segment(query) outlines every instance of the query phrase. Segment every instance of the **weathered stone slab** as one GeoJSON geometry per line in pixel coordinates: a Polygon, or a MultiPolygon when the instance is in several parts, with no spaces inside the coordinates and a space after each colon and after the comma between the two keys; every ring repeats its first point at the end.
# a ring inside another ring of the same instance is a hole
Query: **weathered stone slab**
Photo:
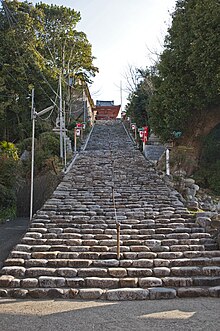
{"type": "Polygon", "coordinates": [[[173,252],[184,252],[188,250],[189,250],[189,245],[174,245],[170,246],[170,251],[173,252]]]}
{"type": "Polygon", "coordinates": [[[82,268],[78,270],[78,276],[81,277],[103,277],[107,276],[107,269],[103,268],[82,268]]]}
{"type": "Polygon", "coordinates": [[[137,259],[139,260],[134,260],[133,263],[133,267],[140,268],[152,268],[153,266],[153,260],[147,259],[137,259]]]}
{"type": "Polygon", "coordinates": [[[33,268],[28,268],[25,273],[26,278],[27,277],[31,277],[46,276],[54,276],[56,272],[56,269],[55,268],[51,268],[35,267],[31,267],[33,268]]]}
{"type": "Polygon", "coordinates": [[[31,251],[31,247],[32,246],[23,244],[20,244],[16,245],[14,250],[17,251],[26,252],[30,252],[31,251]]]}
{"type": "Polygon", "coordinates": [[[110,276],[114,277],[123,278],[121,277],[126,277],[127,275],[127,270],[124,268],[108,268],[108,272],[110,276]]]}
{"type": "Polygon", "coordinates": [[[172,267],[171,270],[171,274],[174,276],[187,276],[185,277],[190,276],[194,276],[201,275],[201,268],[197,267],[172,267]]]}
{"type": "Polygon", "coordinates": [[[93,251],[100,252],[108,252],[109,251],[109,247],[107,246],[93,246],[92,249],[93,251]]]}
{"type": "Polygon", "coordinates": [[[139,286],[143,288],[147,288],[152,287],[162,286],[162,280],[160,278],[152,277],[147,277],[145,278],[140,278],[139,281],[139,286]]]}
{"type": "Polygon", "coordinates": [[[81,299],[92,300],[100,299],[104,292],[102,289],[96,288],[91,288],[87,289],[80,289],[79,292],[79,296],[81,299]]]}
{"type": "Polygon", "coordinates": [[[146,300],[149,298],[149,294],[148,290],[139,289],[129,288],[122,288],[124,289],[108,290],[106,292],[106,299],[110,301],[114,301],[133,300],[146,300]]]}
{"type": "Polygon", "coordinates": [[[127,268],[127,267],[131,267],[133,265],[133,261],[131,260],[120,260],[120,267],[127,268]]]}
{"type": "Polygon", "coordinates": [[[40,287],[49,288],[64,287],[65,285],[65,278],[61,277],[54,277],[44,276],[40,276],[39,279],[39,283],[40,287]]]}
{"type": "Polygon", "coordinates": [[[72,277],[76,277],[77,275],[77,269],[71,268],[58,268],[56,271],[57,276],[70,277],[70,278],[72,277]]]}
{"type": "Polygon", "coordinates": [[[159,252],[158,254],[158,258],[161,259],[169,259],[167,260],[172,259],[181,258],[183,256],[183,252],[159,252]]]}
{"type": "Polygon", "coordinates": [[[210,296],[214,297],[218,297],[219,299],[220,295],[220,286],[215,286],[217,287],[213,287],[209,288],[209,292],[210,296]]]}
{"type": "Polygon", "coordinates": [[[14,298],[23,299],[27,297],[28,291],[29,290],[21,289],[8,289],[7,294],[8,292],[8,296],[14,298]]]}
{"type": "Polygon", "coordinates": [[[124,258],[129,259],[131,259],[132,260],[137,258],[138,254],[134,252],[124,252],[123,254],[124,258]]]}
{"type": "Polygon", "coordinates": [[[66,283],[68,287],[77,288],[84,287],[84,284],[85,282],[83,278],[76,277],[74,278],[66,278],[66,283]]]}
{"type": "Polygon", "coordinates": [[[14,266],[12,265],[20,266],[24,266],[24,262],[25,260],[21,258],[13,258],[15,259],[8,258],[8,259],[4,261],[4,265],[7,266],[14,266]]]}
{"type": "Polygon", "coordinates": [[[119,262],[120,263],[118,260],[114,259],[110,259],[108,260],[99,260],[93,261],[92,265],[95,267],[115,267],[119,266],[119,262]]]}
{"type": "Polygon", "coordinates": [[[205,277],[201,276],[203,277],[193,277],[192,281],[194,286],[201,286],[199,287],[206,286],[210,286],[208,287],[212,286],[214,287],[216,286],[220,286],[220,277],[207,276],[205,277]]]}
{"type": "Polygon", "coordinates": [[[35,252],[31,254],[31,257],[34,259],[56,259],[58,254],[58,252],[35,252]]]}
{"type": "Polygon", "coordinates": [[[208,296],[209,294],[209,290],[206,288],[191,287],[187,288],[178,288],[177,291],[177,296],[180,297],[193,297],[208,296]]]}
{"type": "Polygon", "coordinates": [[[161,240],[149,239],[150,240],[145,240],[144,243],[145,245],[151,248],[157,246],[161,246],[161,240]]]}
{"type": "Polygon", "coordinates": [[[125,288],[130,288],[137,287],[138,285],[138,278],[134,277],[132,278],[122,278],[119,280],[120,286],[120,287],[125,288]]]}
{"type": "Polygon", "coordinates": [[[25,262],[25,266],[26,268],[37,267],[46,267],[48,263],[47,259],[30,259],[26,261],[25,262]]]}
{"type": "Polygon", "coordinates": [[[144,245],[142,246],[130,246],[131,253],[132,252],[145,252],[150,251],[150,248],[148,246],[144,245]]]}
{"type": "MultiPolygon", "coordinates": [[[[80,255],[82,253],[74,252],[58,252],[57,257],[59,259],[77,259],[80,255]]],[[[86,259],[87,259],[87,257],[81,257],[79,258],[86,259]]]]}
{"type": "Polygon", "coordinates": [[[92,264],[92,260],[87,260],[74,259],[70,260],[67,260],[67,264],[69,267],[78,268],[83,268],[88,267],[92,264]]]}
{"type": "Polygon", "coordinates": [[[171,287],[189,287],[193,285],[193,279],[189,277],[164,277],[162,279],[164,286],[171,287]]]}
{"type": "Polygon", "coordinates": [[[9,256],[11,258],[19,258],[19,259],[21,258],[26,260],[31,258],[31,253],[22,252],[18,251],[12,251],[9,256]]]}
{"type": "Polygon", "coordinates": [[[166,259],[154,259],[153,262],[155,267],[170,267],[171,261],[166,259]]]}
{"type": "Polygon", "coordinates": [[[21,287],[24,288],[34,288],[38,286],[38,279],[34,278],[24,278],[26,279],[22,279],[21,282],[21,287]]]}
{"type": "Polygon", "coordinates": [[[50,250],[51,249],[51,245],[38,245],[34,244],[33,246],[32,244],[31,251],[34,252],[46,252],[50,250]]]}
{"type": "Polygon", "coordinates": [[[43,299],[47,297],[48,295],[48,288],[46,289],[39,288],[35,289],[29,289],[28,292],[28,297],[35,299],[43,299]]]}
{"type": "Polygon", "coordinates": [[[128,276],[131,277],[143,277],[152,276],[153,272],[152,273],[152,269],[146,268],[127,268],[128,276]]]}
{"type": "Polygon", "coordinates": [[[203,271],[203,275],[208,276],[220,276],[220,267],[216,266],[207,266],[209,267],[203,267],[202,269],[203,271]]]}
{"type": "Polygon", "coordinates": [[[14,266],[7,266],[9,267],[4,267],[1,269],[1,273],[5,275],[10,275],[16,277],[24,277],[26,270],[24,267],[14,266]]]}
{"type": "Polygon", "coordinates": [[[0,287],[9,287],[11,282],[14,280],[14,276],[8,275],[4,275],[0,277],[0,287]]]}
{"type": "Polygon", "coordinates": [[[25,236],[29,238],[30,236],[30,238],[41,239],[42,237],[42,233],[40,232],[35,232],[31,231],[33,232],[27,232],[25,236]]]}
{"type": "Polygon", "coordinates": [[[89,277],[85,278],[86,287],[93,288],[100,288],[104,289],[111,288],[117,288],[119,284],[119,279],[115,278],[104,278],[93,277],[89,277]]]}
{"type": "Polygon", "coordinates": [[[149,297],[151,300],[160,299],[172,299],[176,297],[176,290],[171,288],[159,288],[155,287],[153,288],[149,288],[149,297]]]}
{"type": "Polygon", "coordinates": [[[56,268],[59,267],[68,267],[66,266],[73,267],[69,264],[71,263],[69,262],[73,260],[65,259],[60,259],[56,258],[58,259],[48,259],[47,266],[48,267],[56,268]]]}
{"type": "Polygon", "coordinates": [[[8,294],[7,290],[3,289],[0,289],[0,297],[7,297],[8,295],[8,294]]]}
{"type": "Polygon", "coordinates": [[[157,268],[153,268],[153,272],[156,277],[162,277],[169,276],[171,271],[170,270],[169,268],[165,267],[155,267],[157,268]]]}
{"type": "Polygon", "coordinates": [[[157,253],[155,252],[139,252],[137,255],[138,259],[153,259],[157,258],[157,253]]]}

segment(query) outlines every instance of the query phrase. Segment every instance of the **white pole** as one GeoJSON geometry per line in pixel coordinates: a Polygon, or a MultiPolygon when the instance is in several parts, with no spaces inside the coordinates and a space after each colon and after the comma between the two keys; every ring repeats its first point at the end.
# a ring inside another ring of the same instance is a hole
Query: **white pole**
{"type": "MultiPolygon", "coordinates": [[[[120,114],[122,111],[122,105],[123,107],[122,102],[123,102],[122,97],[122,81],[120,81],[120,97],[121,105],[120,114]]],[[[121,118],[121,113],[120,116],[121,118]]]]}
{"type": "Polygon", "coordinates": [[[67,159],[67,147],[66,134],[65,119],[65,102],[64,100],[63,115],[63,121],[64,137],[64,166],[66,169],[67,159]]]}
{"type": "Polygon", "coordinates": [[[55,107],[53,106],[51,106],[44,109],[38,113],[35,111],[34,104],[34,89],[32,89],[32,103],[31,110],[32,128],[32,142],[31,161],[31,178],[30,197],[30,220],[32,219],[33,213],[33,204],[34,186],[34,165],[35,147],[35,125],[36,117],[39,116],[40,116],[46,113],[55,107]]]}
{"type": "Polygon", "coordinates": [[[63,126],[62,109],[62,88],[61,75],[60,73],[59,80],[59,84],[60,96],[59,111],[60,127],[60,158],[63,159],[63,126]]]}
{"type": "Polygon", "coordinates": [[[169,156],[169,150],[167,147],[166,152],[166,175],[170,176],[168,175],[170,175],[170,171],[169,156]]]}
{"type": "Polygon", "coordinates": [[[74,129],[74,153],[76,153],[77,149],[77,141],[76,130],[76,126],[74,129]]]}
{"type": "Polygon", "coordinates": [[[30,220],[32,219],[33,213],[33,198],[34,180],[34,166],[35,142],[35,121],[36,115],[35,117],[34,100],[34,89],[32,89],[32,102],[31,109],[32,127],[32,144],[31,161],[31,179],[30,196],[30,220]]]}
{"type": "Polygon", "coordinates": [[[137,127],[135,123],[135,131],[134,129],[135,133],[134,131],[135,137],[135,142],[137,142],[137,127]]]}
{"type": "Polygon", "coordinates": [[[87,111],[86,107],[87,109],[86,104],[86,96],[84,88],[84,87],[82,84],[83,88],[83,121],[85,124],[86,120],[86,109],[87,111]]]}

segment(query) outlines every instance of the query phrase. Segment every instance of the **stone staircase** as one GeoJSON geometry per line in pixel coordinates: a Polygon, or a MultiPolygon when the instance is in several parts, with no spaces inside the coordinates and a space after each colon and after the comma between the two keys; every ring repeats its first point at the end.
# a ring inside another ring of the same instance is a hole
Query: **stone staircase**
{"type": "Polygon", "coordinates": [[[146,146],[145,147],[144,154],[146,159],[147,159],[155,164],[160,160],[164,153],[166,148],[164,147],[166,146],[162,145],[158,137],[156,136],[152,133],[149,138],[146,146]]]}
{"type": "Polygon", "coordinates": [[[95,126],[86,150],[81,153],[70,171],[64,178],[51,197],[37,213],[33,219],[29,229],[21,241],[13,250],[1,269],[0,286],[0,296],[18,298],[55,298],[121,300],[138,300],[204,296],[220,296],[220,252],[214,238],[202,228],[196,225],[194,215],[189,212],[178,199],[178,193],[167,186],[144,156],[134,147],[120,122],[99,121],[95,126]],[[114,191],[117,220],[121,224],[120,241],[120,259],[117,259],[117,236],[115,214],[112,191],[114,191]]]}

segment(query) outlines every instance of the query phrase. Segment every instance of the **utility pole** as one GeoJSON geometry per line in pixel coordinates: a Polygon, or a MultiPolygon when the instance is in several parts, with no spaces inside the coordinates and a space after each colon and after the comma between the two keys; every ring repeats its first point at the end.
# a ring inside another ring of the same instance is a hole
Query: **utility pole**
{"type": "Polygon", "coordinates": [[[165,155],[166,153],[166,175],[170,176],[170,168],[169,153],[169,148],[167,148],[166,151],[165,155]]]}
{"type": "Polygon", "coordinates": [[[35,147],[35,124],[36,118],[41,116],[42,115],[43,115],[54,108],[54,104],[53,106],[50,106],[37,113],[35,110],[34,105],[34,89],[32,89],[32,95],[31,110],[32,128],[32,143],[31,162],[31,175],[30,194],[30,220],[32,219],[33,213],[33,204],[34,186],[34,165],[35,147]]]}
{"type": "Polygon", "coordinates": [[[63,103],[63,120],[64,136],[64,140],[63,138],[64,146],[64,167],[66,170],[67,158],[67,148],[66,133],[65,120],[66,122],[65,116],[66,118],[65,114],[66,116],[65,111],[65,100],[63,103]]]}
{"type": "Polygon", "coordinates": [[[61,74],[60,72],[59,81],[59,92],[60,96],[59,109],[60,128],[60,157],[63,161],[63,155],[64,157],[63,152],[63,124],[62,107],[62,87],[61,74]]]}
{"type": "Polygon", "coordinates": [[[32,219],[33,211],[33,195],[34,177],[34,158],[35,140],[35,124],[36,116],[34,106],[34,88],[32,88],[32,95],[31,110],[32,128],[32,142],[31,159],[31,179],[30,196],[30,220],[32,219]]]}
{"type": "Polygon", "coordinates": [[[86,120],[86,101],[85,97],[84,84],[82,84],[83,92],[82,91],[83,95],[83,121],[85,124],[86,120]]]}
{"type": "Polygon", "coordinates": [[[121,113],[122,111],[122,102],[123,104],[122,97],[122,81],[120,81],[120,93],[121,107],[121,113]]]}

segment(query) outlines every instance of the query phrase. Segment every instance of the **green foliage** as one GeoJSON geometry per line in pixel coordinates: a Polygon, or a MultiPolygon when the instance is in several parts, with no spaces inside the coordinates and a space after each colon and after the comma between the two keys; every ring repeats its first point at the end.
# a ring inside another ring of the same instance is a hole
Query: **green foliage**
{"type": "Polygon", "coordinates": [[[148,96],[144,93],[141,82],[136,91],[129,96],[129,102],[126,106],[127,115],[131,117],[132,121],[136,123],[138,127],[141,127],[147,124],[148,119],[147,112],[148,100],[148,96]]]}
{"type": "Polygon", "coordinates": [[[214,163],[210,164],[205,167],[201,167],[197,172],[196,171],[195,178],[197,182],[202,188],[209,189],[214,193],[218,195],[220,195],[220,160],[219,160],[214,163]]]}
{"type": "Polygon", "coordinates": [[[3,222],[8,219],[12,219],[16,217],[16,207],[14,204],[14,206],[7,208],[1,209],[0,212],[0,224],[3,220],[3,222]]]}
{"type": "Polygon", "coordinates": [[[15,160],[18,160],[18,154],[17,149],[13,143],[5,141],[1,141],[3,142],[0,142],[0,155],[1,157],[12,158],[15,160]]]}
{"type": "MultiPolygon", "coordinates": [[[[30,119],[30,100],[28,99],[30,91],[29,86],[36,80],[36,69],[40,70],[40,63],[33,54],[32,49],[37,43],[37,39],[36,28],[40,30],[39,23],[35,18],[35,9],[32,5],[25,2],[21,3],[17,1],[4,1],[0,13],[0,37],[1,41],[0,52],[0,83],[1,89],[5,92],[0,100],[1,115],[0,130],[0,139],[11,140],[16,141],[29,135],[31,126],[30,119]]],[[[42,102],[46,100],[42,97],[42,102]]]]}
{"type": "MultiPolygon", "coordinates": [[[[60,151],[60,146],[59,135],[52,132],[45,132],[40,134],[38,138],[35,138],[35,159],[34,163],[35,175],[41,174],[53,170],[54,172],[54,168],[58,168],[62,167],[59,159],[60,151]]],[[[19,146],[20,154],[22,154],[26,149],[30,154],[28,159],[22,162],[22,166],[21,173],[22,177],[26,178],[30,178],[31,162],[31,146],[32,140],[29,138],[23,141],[19,146]]]]}
{"type": "Polygon", "coordinates": [[[68,130],[73,130],[76,126],[76,121],[75,120],[71,120],[67,127],[68,130]]]}
{"type": "MultiPolygon", "coordinates": [[[[40,111],[51,104],[51,99],[55,100],[58,82],[58,76],[61,72],[63,76],[63,95],[65,99],[67,91],[65,81],[69,75],[74,78],[78,77],[83,80],[90,81],[98,70],[93,64],[93,58],[90,45],[85,34],[76,30],[76,26],[80,19],[80,14],[72,9],[66,8],[62,6],[47,5],[42,3],[35,5],[25,1],[21,2],[14,0],[5,0],[0,9],[0,37],[1,41],[0,50],[0,139],[18,142],[30,136],[31,132],[30,107],[31,103],[30,96],[31,90],[34,86],[35,92],[35,105],[36,111],[40,111]]],[[[56,115],[54,114],[47,122],[37,121],[36,130],[36,136],[43,132],[51,129],[54,125],[56,115]]]]}
{"type": "Polygon", "coordinates": [[[157,79],[154,80],[156,90],[150,104],[150,123],[152,124],[154,131],[166,140],[172,136],[172,132],[176,130],[184,132],[189,124],[192,122],[195,110],[205,109],[209,110],[220,103],[220,96],[219,92],[220,88],[219,80],[220,74],[220,39],[219,41],[220,27],[219,21],[220,13],[220,7],[218,1],[210,0],[182,0],[176,2],[176,8],[172,16],[172,25],[165,40],[164,49],[157,67],[157,79]]]}
{"type": "Polygon", "coordinates": [[[72,9],[64,7],[65,6],[48,5],[41,3],[36,5],[36,8],[44,15],[43,30],[41,37],[43,44],[47,47],[44,47],[44,55],[48,60],[49,67],[55,69],[62,69],[62,72],[74,77],[79,77],[84,81],[90,81],[89,77],[94,76],[98,69],[92,65],[94,57],[92,57],[91,46],[87,39],[85,33],[76,31],[76,26],[80,19],[80,13],[72,9]]]}
{"type": "Polygon", "coordinates": [[[203,143],[203,148],[200,161],[201,166],[205,166],[211,164],[212,164],[220,160],[220,124],[215,127],[205,139],[203,143]]]}
{"type": "Polygon", "coordinates": [[[219,195],[220,193],[220,123],[206,138],[204,142],[203,149],[201,157],[199,166],[199,170],[195,173],[195,177],[197,181],[201,187],[210,189],[215,193],[219,195]]]}
{"type": "Polygon", "coordinates": [[[16,201],[16,186],[17,178],[18,160],[17,151],[14,144],[4,141],[0,145],[1,145],[0,158],[0,217],[1,219],[10,214],[10,215],[14,213],[16,201]]]}
{"type": "Polygon", "coordinates": [[[38,149],[40,149],[44,151],[47,155],[48,157],[54,155],[59,156],[60,152],[60,144],[59,135],[51,132],[43,132],[39,137],[38,149]]]}

